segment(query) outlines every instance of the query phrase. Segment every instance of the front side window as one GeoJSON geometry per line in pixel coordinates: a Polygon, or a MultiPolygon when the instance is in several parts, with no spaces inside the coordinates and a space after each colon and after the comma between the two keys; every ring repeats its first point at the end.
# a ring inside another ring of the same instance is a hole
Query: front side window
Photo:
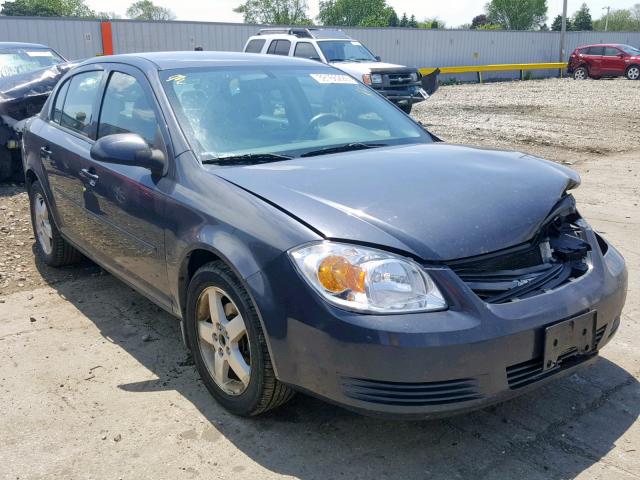
{"type": "Polygon", "coordinates": [[[311,43],[307,42],[298,42],[295,47],[294,55],[295,57],[311,59],[321,59],[315,48],[311,43]]]}
{"type": "Polygon", "coordinates": [[[329,40],[327,41],[319,41],[318,44],[323,54],[328,62],[373,62],[377,61],[374,55],[365,47],[360,42],[349,40],[329,40]]]}
{"type": "Polygon", "coordinates": [[[78,74],[71,78],[63,108],[60,120],[61,125],[89,137],[91,125],[94,118],[94,109],[104,72],[100,71],[95,71],[78,74]]]}
{"type": "Polygon", "coordinates": [[[14,48],[10,49],[0,49],[0,78],[21,74],[53,66],[64,62],[65,60],[52,50],[48,49],[28,48],[14,48]]]}
{"type": "Polygon", "coordinates": [[[140,135],[150,146],[157,146],[160,142],[158,121],[153,107],[139,81],[133,76],[119,72],[113,72],[106,87],[98,128],[98,138],[117,133],[134,133],[140,135]]]}
{"type": "Polygon", "coordinates": [[[297,156],[324,148],[354,143],[369,143],[391,145],[432,142],[431,137],[408,117],[373,91],[342,72],[320,65],[305,67],[277,66],[259,67],[251,66],[181,69],[161,72],[161,79],[172,107],[194,150],[201,160],[219,159],[228,156],[250,154],[282,154],[297,156]]]}
{"type": "Polygon", "coordinates": [[[254,39],[249,41],[245,49],[246,54],[247,53],[260,53],[265,43],[265,39],[254,39]]]}

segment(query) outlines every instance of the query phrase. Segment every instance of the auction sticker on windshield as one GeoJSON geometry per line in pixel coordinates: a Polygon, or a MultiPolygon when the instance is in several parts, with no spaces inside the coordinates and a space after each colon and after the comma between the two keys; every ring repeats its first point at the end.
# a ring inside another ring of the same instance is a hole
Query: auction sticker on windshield
{"type": "Polygon", "coordinates": [[[335,74],[310,74],[310,76],[320,84],[357,84],[357,81],[351,77],[347,75],[335,74]]]}

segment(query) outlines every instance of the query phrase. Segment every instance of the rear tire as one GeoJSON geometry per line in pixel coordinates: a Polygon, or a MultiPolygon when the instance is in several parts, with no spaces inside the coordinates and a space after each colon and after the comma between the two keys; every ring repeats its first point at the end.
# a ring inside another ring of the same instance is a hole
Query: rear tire
{"type": "Polygon", "coordinates": [[[627,70],[625,76],[626,74],[627,79],[632,80],[636,80],[640,79],[640,65],[631,65],[627,70]]]}
{"type": "Polygon", "coordinates": [[[214,398],[226,409],[235,415],[254,416],[284,404],[293,397],[294,391],[275,377],[263,330],[254,305],[245,288],[228,266],[219,260],[204,265],[196,271],[188,286],[185,326],[187,340],[197,369],[204,384],[214,398]],[[239,317],[241,328],[237,327],[239,317]]]}
{"type": "Polygon", "coordinates": [[[82,258],[82,254],[69,244],[61,235],[55,223],[48,203],[42,187],[39,181],[35,181],[31,186],[29,190],[30,206],[32,225],[36,242],[37,249],[47,265],[55,267],[59,267],[73,264],[78,262],[82,258]]]}
{"type": "Polygon", "coordinates": [[[13,161],[11,151],[4,147],[5,146],[0,146],[0,181],[6,181],[10,179],[12,175],[13,171],[13,161]]]}
{"type": "Polygon", "coordinates": [[[585,67],[578,67],[573,73],[573,78],[576,80],[584,80],[589,78],[589,74],[587,68],[585,67]]]}

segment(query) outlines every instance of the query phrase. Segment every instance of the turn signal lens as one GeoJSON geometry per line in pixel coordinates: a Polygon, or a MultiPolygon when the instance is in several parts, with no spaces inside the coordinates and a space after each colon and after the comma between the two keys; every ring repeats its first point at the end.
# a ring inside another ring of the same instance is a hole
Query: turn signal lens
{"type": "Polygon", "coordinates": [[[318,279],[323,287],[330,292],[335,293],[341,293],[347,290],[354,292],[365,293],[365,272],[360,268],[351,264],[346,258],[334,255],[330,255],[322,260],[318,268],[318,279]]]}
{"type": "Polygon", "coordinates": [[[367,313],[407,313],[440,310],[447,308],[445,300],[435,283],[422,266],[408,258],[383,251],[359,246],[327,241],[305,245],[288,252],[301,276],[326,300],[338,306],[367,313]]]}
{"type": "Polygon", "coordinates": [[[371,75],[369,74],[363,74],[362,77],[362,81],[367,85],[371,85],[372,83],[371,75]]]}

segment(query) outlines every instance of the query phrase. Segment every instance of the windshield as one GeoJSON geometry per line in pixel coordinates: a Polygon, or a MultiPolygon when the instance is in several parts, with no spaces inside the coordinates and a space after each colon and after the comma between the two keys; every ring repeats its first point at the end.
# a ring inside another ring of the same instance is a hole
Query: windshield
{"type": "Polygon", "coordinates": [[[53,66],[66,61],[53,51],[49,49],[25,48],[18,48],[16,49],[4,49],[0,50],[0,78],[21,74],[53,66]]]}
{"type": "Polygon", "coordinates": [[[295,156],[331,147],[370,143],[376,146],[432,142],[430,135],[399,110],[372,90],[340,71],[322,66],[298,67],[266,66],[180,69],[161,72],[161,79],[172,107],[194,151],[202,161],[242,155],[267,155],[272,154],[295,156]]]}
{"type": "Polygon", "coordinates": [[[328,41],[319,41],[317,42],[323,54],[328,62],[338,62],[342,61],[351,62],[376,62],[377,60],[366,47],[357,41],[343,40],[330,40],[328,41]]]}
{"type": "Polygon", "coordinates": [[[640,55],[640,50],[637,49],[633,47],[626,45],[621,45],[620,48],[626,53],[632,55],[640,55]]]}

